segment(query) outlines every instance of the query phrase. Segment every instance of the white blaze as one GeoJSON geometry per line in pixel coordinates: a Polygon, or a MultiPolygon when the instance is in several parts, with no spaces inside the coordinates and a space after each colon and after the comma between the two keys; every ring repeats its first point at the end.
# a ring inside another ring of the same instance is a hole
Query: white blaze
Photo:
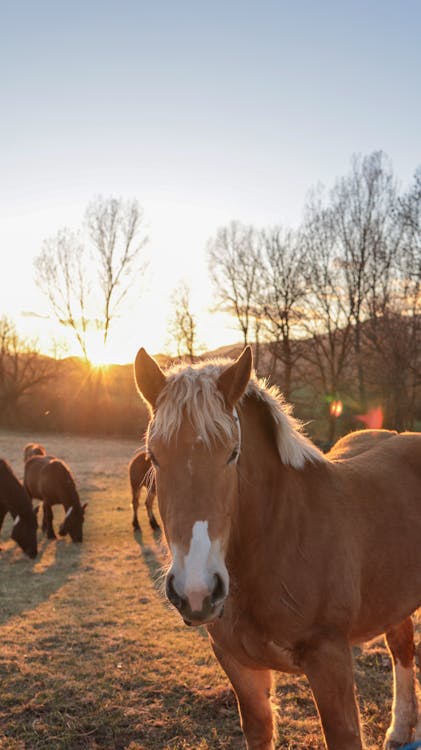
{"type": "Polygon", "coordinates": [[[208,521],[196,521],[192,529],[192,535],[188,552],[183,559],[177,544],[171,545],[171,550],[173,557],[173,564],[171,570],[174,576],[174,585],[177,592],[188,598],[192,611],[201,611],[204,599],[211,594],[214,584],[214,578],[217,573],[224,582],[228,591],[228,573],[221,552],[221,545],[219,540],[211,541],[208,531],[208,521]]]}

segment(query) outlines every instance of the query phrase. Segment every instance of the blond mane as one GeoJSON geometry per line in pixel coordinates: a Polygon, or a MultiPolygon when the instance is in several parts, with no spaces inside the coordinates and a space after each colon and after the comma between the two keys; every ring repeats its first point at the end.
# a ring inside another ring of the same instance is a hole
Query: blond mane
{"type": "MultiPolygon", "coordinates": [[[[235,424],[226,409],[222,394],[217,386],[217,381],[222,371],[233,362],[225,360],[212,360],[189,366],[177,365],[165,372],[167,381],[159,396],[155,415],[149,427],[149,435],[158,435],[167,441],[177,433],[181,426],[183,420],[187,417],[196,433],[208,445],[216,439],[232,438],[235,424]]],[[[292,408],[286,402],[276,386],[268,387],[264,381],[252,376],[245,392],[239,403],[239,409],[246,398],[253,397],[263,402],[273,419],[278,453],[283,463],[300,469],[307,460],[316,461],[326,460],[320,450],[305,436],[301,423],[291,415],[292,408]]]]}

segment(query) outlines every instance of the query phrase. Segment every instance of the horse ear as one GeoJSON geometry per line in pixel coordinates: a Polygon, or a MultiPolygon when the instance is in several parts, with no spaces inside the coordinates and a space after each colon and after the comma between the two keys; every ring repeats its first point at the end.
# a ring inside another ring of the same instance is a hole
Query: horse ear
{"type": "Polygon", "coordinates": [[[243,394],[246,388],[250,378],[252,366],[252,354],[251,347],[247,346],[235,362],[222,372],[218,380],[218,387],[224,397],[227,408],[231,409],[243,394]]]}
{"type": "Polygon", "coordinates": [[[87,501],[86,503],[83,504],[82,509],[84,511],[85,511],[88,505],[87,501]]]}
{"type": "Polygon", "coordinates": [[[151,407],[155,408],[156,402],[159,395],[166,382],[165,376],[158,364],[142,347],[137,354],[134,367],[136,384],[139,391],[144,400],[148,402],[151,407]]]}

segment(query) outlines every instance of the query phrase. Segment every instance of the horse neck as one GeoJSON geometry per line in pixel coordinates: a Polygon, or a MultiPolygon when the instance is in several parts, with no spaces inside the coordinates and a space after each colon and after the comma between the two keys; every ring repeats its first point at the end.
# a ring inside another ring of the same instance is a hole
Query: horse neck
{"type": "Polygon", "coordinates": [[[71,507],[76,508],[81,508],[80,498],[75,485],[74,481],[72,479],[72,483],[69,487],[69,492],[66,498],[65,505],[66,509],[71,507]]]}
{"type": "Polygon", "coordinates": [[[242,444],[238,468],[238,496],[231,528],[230,549],[229,555],[234,566],[244,568],[244,560],[254,558],[257,566],[269,558],[271,549],[279,554],[280,548],[288,548],[293,544],[307,510],[306,505],[308,494],[305,490],[312,467],[310,463],[299,469],[283,464],[279,455],[270,418],[255,400],[246,400],[241,410],[242,434],[242,444]]]}

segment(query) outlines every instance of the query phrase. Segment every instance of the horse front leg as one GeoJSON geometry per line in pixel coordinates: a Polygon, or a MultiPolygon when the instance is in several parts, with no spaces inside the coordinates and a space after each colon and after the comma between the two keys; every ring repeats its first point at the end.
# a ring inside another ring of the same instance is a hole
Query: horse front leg
{"type": "Polygon", "coordinates": [[[139,485],[135,486],[132,485],[132,512],[133,510],[132,525],[134,530],[140,530],[140,527],[138,519],[138,515],[139,497],[141,488],[139,485]]]}
{"type": "Polygon", "coordinates": [[[354,676],[351,650],[347,639],[338,638],[321,641],[316,645],[312,644],[306,645],[302,648],[300,656],[300,664],[309,681],[323,729],[327,750],[363,750],[358,708],[355,693],[354,676]]]}
{"type": "Polygon", "coordinates": [[[44,501],[43,504],[43,514],[42,529],[46,535],[50,539],[55,539],[56,537],[53,526],[53,514],[51,506],[48,502],[44,501]]]}
{"type": "Polygon", "coordinates": [[[148,517],[151,528],[156,531],[161,529],[153,512],[153,504],[156,494],[154,486],[147,488],[147,496],[145,502],[148,517]]]}
{"type": "Polygon", "coordinates": [[[270,670],[254,670],[243,666],[213,642],[212,647],[216,657],[229,679],[236,695],[240,716],[242,729],[244,733],[248,750],[274,750],[274,726],[271,699],[272,676],[270,670]]]}
{"type": "MultiPolygon", "coordinates": [[[[391,725],[387,731],[383,750],[394,750],[411,741],[413,730],[417,723],[417,716],[418,712],[415,682],[414,662],[415,652],[413,623],[410,617],[386,633],[386,642],[392,659],[393,679],[393,696],[391,725]]],[[[415,739],[421,739],[421,722],[416,726],[415,739]]]]}

